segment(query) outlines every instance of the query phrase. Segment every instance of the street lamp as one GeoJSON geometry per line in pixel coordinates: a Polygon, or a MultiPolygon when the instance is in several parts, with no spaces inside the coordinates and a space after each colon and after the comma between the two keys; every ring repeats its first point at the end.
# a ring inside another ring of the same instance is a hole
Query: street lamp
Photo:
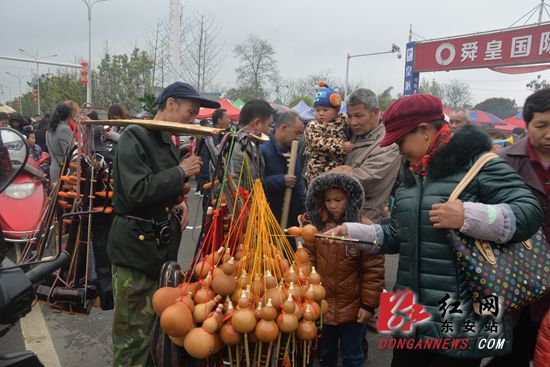
{"type": "Polygon", "coordinates": [[[16,75],[12,73],[8,72],[5,73],[7,74],[14,77],[18,79],[19,83],[19,91],[20,89],[19,98],[19,106],[20,114],[23,115],[21,98],[22,94],[21,80],[21,76],[20,75],[16,75]]]}
{"type": "Polygon", "coordinates": [[[91,105],[92,101],[91,88],[92,77],[91,73],[92,67],[91,44],[91,29],[92,13],[92,9],[95,4],[106,1],[108,0],[94,0],[96,1],[88,0],[81,0],[86,6],[88,11],[89,31],[89,50],[88,65],[88,69],[90,73],[88,77],[87,90],[87,103],[91,105]]]}
{"type": "Polygon", "coordinates": [[[4,96],[4,98],[6,98],[6,100],[10,98],[11,96],[11,90],[10,88],[5,86],[2,84],[0,84],[0,95],[4,96]],[[8,90],[8,95],[7,99],[6,96],[6,95],[4,91],[4,88],[7,88],[8,90]]]}
{"type": "Polygon", "coordinates": [[[36,61],[36,70],[38,79],[37,82],[37,112],[40,116],[41,112],[40,107],[40,81],[39,64],[38,60],[53,57],[57,57],[58,55],[57,54],[41,57],[38,56],[38,52],[35,56],[26,51],[20,48],[19,47],[19,51],[24,54],[30,57],[36,61]]]}
{"type": "Polygon", "coordinates": [[[349,91],[349,63],[351,58],[370,56],[377,55],[392,53],[396,53],[399,60],[402,56],[401,51],[399,46],[392,44],[391,50],[387,51],[386,51],[370,53],[351,55],[348,52],[347,56],[346,71],[345,84],[344,99],[344,101],[347,96],[349,91]]]}

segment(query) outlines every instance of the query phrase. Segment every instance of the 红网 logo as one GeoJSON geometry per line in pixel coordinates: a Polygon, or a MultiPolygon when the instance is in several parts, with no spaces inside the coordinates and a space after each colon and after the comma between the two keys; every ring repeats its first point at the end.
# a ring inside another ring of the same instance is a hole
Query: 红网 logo
{"type": "Polygon", "coordinates": [[[411,331],[413,325],[429,319],[430,315],[421,304],[415,304],[415,295],[408,288],[403,291],[399,290],[395,292],[385,292],[381,294],[379,311],[378,328],[378,332],[390,332],[399,331],[406,332],[411,331]]]}

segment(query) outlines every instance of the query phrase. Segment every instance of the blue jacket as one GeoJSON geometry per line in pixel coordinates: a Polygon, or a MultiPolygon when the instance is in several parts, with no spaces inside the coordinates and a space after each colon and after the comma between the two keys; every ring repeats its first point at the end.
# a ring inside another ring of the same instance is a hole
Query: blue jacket
{"type": "MultiPolygon", "coordinates": [[[[264,175],[264,185],[268,201],[275,217],[280,221],[284,195],[286,187],[285,185],[284,176],[288,171],[287,159],[275,142],[274,133],[270,134],[270,141],[262,144],[260,148],[265,162],[264,175]]],[[[305,196],[301,178],[302,176],[302,168],[301,157],[298,155],[296,164],[295,175],[297,177],[296,184],[292,193],[288,224],[290,226],[298,224],[297,220],[297,216],[305,212],[305,196]]]]}

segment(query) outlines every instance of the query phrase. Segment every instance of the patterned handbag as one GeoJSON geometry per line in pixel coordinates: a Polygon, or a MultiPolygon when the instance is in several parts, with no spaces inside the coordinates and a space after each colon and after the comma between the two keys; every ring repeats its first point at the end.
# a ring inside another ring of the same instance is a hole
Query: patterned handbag
{"type": "MultiPolygon", "coordinates": [[[[532,238],[522,242],[511,242],[504,244],[497,244],[492,242],[470,238],[457,231],[451,230],[450,234],[451,244],[455,252],[459,270],[464,274],[474,302],[474,309],[478,314],[483,314],[483,309],[479,307],[482,299],[488,296],[497,296],[500,304],[506,311],[516,310],[538,299],[550,290],[550,249],[543,233],[541,228],[532,238]]],[[[455,200],[476,176],[486,163],[499,156],[493,153],[487,153],[481,156],[459,183],[449,198],[449,201],[455,200]]]]}

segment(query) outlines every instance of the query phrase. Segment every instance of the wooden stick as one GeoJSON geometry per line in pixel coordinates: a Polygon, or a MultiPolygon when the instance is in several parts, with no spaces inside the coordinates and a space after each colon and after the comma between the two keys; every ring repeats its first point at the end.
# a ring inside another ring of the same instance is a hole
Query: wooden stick
{"type": "MultiPolygon", "coordinates": [[[[286,229],[288,222],[288,218],[293,188],[287,187],[285,190],[282,209],[281,222],[281,227],[286,229]]],[[[296,165],[298,149],[298,141],[293,139],[291,147],[290,158],[288,169],[288,175],[294,175],[296,165]]],[[[296,179],[302,179],[297,177],[296,179]]]]}
{"type": "Polygon", "coordinates": [[[223,131],[222,129],[208,127],[192,124],[183,124],[178,122],[155,120],[144,120],[136,119],[132,120],[126,119],[118,119],[116,120],[90,120],[82,121],[83,124],[88,125],[104,125],[124,127],[130,125],[137,125],[154,130],[169,131],[175,133],[196,135],[203,136],[211,136],[218,132],[223,131]]]}
{"type": "Polygon", "coordinates": [[[246,366],[249,367],[250,367],[250,357],[249,352],[248,339],[248,335],[246,332],[244,335],[245,350],[246,358],[246,366]]]}
{"type": "Polygon", "coordinates": [[[292,343],[291,347],[292,351],[292,358],[295,362],[297,355],[296,347],[297,349],[296,340],[296,334],[294,331],[292,334],[292,343]]]}
{"type": "Polygon", "coordinates": [[[258,342],[255,349],[255,353],[257,353],[257,367],[260,367],[261,365],[262,346],[262,343],[263,342],[259,341],[258,342]]]}
{"type": "Polygon", "coordinates": [[[278,357],[280,349],[281,343],[282,331],[279,331],[278,339],[277,344],[275,351],[275,353],[277,356],[278,357]]]}
{"type": "Polygon", "coordinates": [[[304,339],[303,344],[303,351],[302,349],[303,357],[303,367],[306,367],[306,342],[304,339]]]}
{"type": "Polygon", "coordinates": [[[236,367],[240,367],[240,354],[239,352],[241,348],[241,345],[239,344],[237,345],[236,346],[236,367]]]}
{"type": "Polygon", "coordinates": [[[312,342],[311,340],[307,342],[307,364],[309,364],[310,360],[310,353],[312,342]]]}
{"type": "Polygon", "coordinates": [[[270,365],[271,354],[273,345],[273,341],[272,341],[269,343],[267,357],[265,367],[269,367],[270,365]]]}
{"type": "Polygon", "coordinates": [[[229,360],[230,367],[233,367],[233,362],[232,358],[231,345],[227,345],[228,348],[229,360]]]}
{"type": "Polygon", "coordinates": [[[289,353],[289,348],[291,339],[291,335],[289,335],[287,341],[285,349],[284,357],[285,356],[289,353]]]}
{"type": "Polygon", "coordinates": [[[372,242],[364,241],[357,239],[355,239],[344,236],[327,235],[325,234],[318,233],[314,235],[316,236],[315,237],[319,238],[335,240],[336,241],[349,242],[363,244],[376,245],[376,243],[372,242]]]}

